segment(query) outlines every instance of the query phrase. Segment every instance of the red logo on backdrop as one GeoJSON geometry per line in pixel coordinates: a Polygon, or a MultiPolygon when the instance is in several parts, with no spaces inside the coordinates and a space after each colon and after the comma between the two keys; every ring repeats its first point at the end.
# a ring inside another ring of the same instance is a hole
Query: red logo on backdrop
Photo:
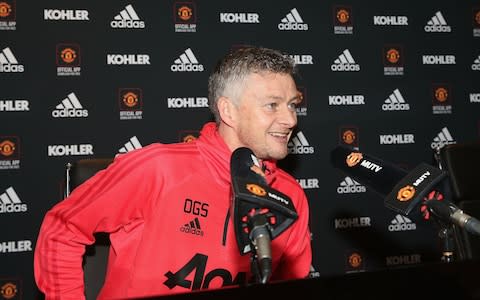
{"type": "Polygon", "coordinates": [[[143,105],[142,98],[142,90],[138,88],[120,88],[119,91],[119,102],[120,110],[128,110],[132,111],[141,110],[143,105]]]}
{"type": "Polygon", "coordinates": [[[404,54],[403,47],[399,45],[384,45],[382,55],[382,59],[384,67],[384,75],[404,75],[404,54]]]}
{"type": "Polygon", "coordinates": [[[341,127],[339,131],[339,144],[344,145],[345,145],[357,148],[359,147],[359,132],[358,128],[350,126],[346,126],[348,127],[341,127]]]}
{"type": "Polygon", "coordinates": [[[337,34],[353,34],[353,19],[352,8],[348,6],[342,6],[344,5],[340,6],[334,6],[333,9],[333,25],[334,33],[337,34]]]}
{"type": "Polygon", "coordinates": [[[305,87],[299,87],[301,86],[297,87],[297,88],[301,102],[297,105],[296,110],[297,116],[306,116],[307,114],[307,91],[305,87]]]}
{"type": "Polygon", "coordinates": [[[480,29],[480,7],[477,7],[473,8],[473,21],[472,19],[473,27],[479,29],[480,29]]]}
{"type": "Polygon", "coordinates": [[[18,300],[22,299],[22,285],[20,280],[16,279],[0,279],[0,298],[3,299],[14,300],[18,300]]]}
{"type": "Polygon", "coordinates": [[[77,44],[58,44],[56,50],[56,62],[57,66],[62,67],[73,67],[80,66],[81,61],[80,60],[80,46],[77,44]]]}
{"type": "Polygon", "coordinates": [[[335,6],[334,9],[334,25],[337,26],[352,26],[353,24],[352,11],[351,7],[347,6],[335,6]]]}
{"type": "Polygon", "coordinates": [[[401,46],[397,45],[385,45],[383,49],[383,60],[384,66],[391,67],[396,67],[403,66],[404,62],[403,48],[401,46]]]}
{"type": "Polygon", "coordinates": [[[183,142],[186,143],[191,142],[195,140],[199,137],[199,131],[197,130],[181,130],[183,131],[179,131],[178,140],[179,142],[183,142]]]}
{"type": "Polygon", "coordinates": [[[447,84],[432,84],[432,110],[433,114],[451,114],[452,110],[452,94],[451,87],[447,84]]]}
{"type": "Polygon", "coordinates": [[[196,32],[196,21],[197,17],[195,5],[193,2],[174,2],[173,11],[175,27],[175,32],[196,32]]]}
{"type": "Polygon", "coordinates": [[[364,269],[365,262],[364,255],[359,251],[354,250],[345,254],[346,257],[345,268],[346,273],[363,271],[364,269]]]}
{"type": "Polygon", "coordinates": [[[174,17],[175,23],[196,23],[196,11],[195,6],[193,2],[175,2],[174,5],[174,17]]]}
{"type": "Polygon", "coordinates": [[[0,21],[15,21],[16,19],[16,4],[14,0],[3,0],[1,1],[0,2],[0,21]]]}
{"type": "Polygon", "coordinates": [[[10,160],[19,159],[20,155],[20,153],[19,138],[15,136],[0,136],[0,160],[10,160]]]}

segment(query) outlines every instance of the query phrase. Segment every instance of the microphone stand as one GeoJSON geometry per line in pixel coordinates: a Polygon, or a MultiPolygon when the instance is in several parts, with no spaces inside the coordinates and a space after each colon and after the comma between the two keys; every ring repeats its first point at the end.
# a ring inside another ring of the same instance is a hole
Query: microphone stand
{"type": "Polygon", "coordinates": [[[251,269],[257,283],[265,284],[269,281],[272,271],[271,246],[271,236],[268,221],[264,214],[256,214],[250,218],[248,222],[251,229],[249,235],[250,239],[251,253],[251,269]]]}
{"type": "MultiPolygon", "coordinates": [[[[444,262],[452,262],[454,259],[455,242],[457,234],[455,224],[449,222],[445,220],[437,214],[432,205],[431,201],[443,201],[439,197],[439,193],[435,191],[433,198],[425,201],[426,206],[432,216],[434,216],[437,223],[440,227],[438,234],[439,238],[443,241],[443,247],[441,261],[444,262]]],[[[433,152],[434,158],[440,170],[444,170],[441,162],[440,147],[437,147],[433,152]]],[[[444,208],[449,206],[442,202],[444,208]]]]}
{"type": "Polygon", "coordinates": [[[439,232],[439,236],[443,241],[443,247],[441,261],[444,262],[452,262],[454,259],[454,255],[453,257],[454,251],[454,231],[453,227],[454,225],[453,224],[449,226],[448,225],[444,225],[440,228],[439,232]]]}

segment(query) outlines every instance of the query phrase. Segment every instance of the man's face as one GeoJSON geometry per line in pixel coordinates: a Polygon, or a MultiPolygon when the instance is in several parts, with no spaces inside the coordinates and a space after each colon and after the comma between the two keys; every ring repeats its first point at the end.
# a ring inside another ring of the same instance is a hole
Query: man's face
{"type": "Polygon", "coordinates": [[[268,73],[251,73],[245,80],[243,87],[243,92],[240,93],[238,108],[236,109],[237,115],[237,121],[235,127],[235,131],[240,145],[251,149],[258,158],[279,160],[284,158],[288,154],[287,143],[297,122],[296,109],[297,104],[301,101],[294,81],[291,76],[287,74],[266,72],[268,73]]]}

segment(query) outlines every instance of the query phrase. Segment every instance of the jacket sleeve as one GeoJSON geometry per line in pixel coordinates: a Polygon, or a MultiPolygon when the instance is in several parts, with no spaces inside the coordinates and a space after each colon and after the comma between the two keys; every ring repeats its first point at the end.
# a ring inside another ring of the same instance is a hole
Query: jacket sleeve
{"type": "Polygon", "coordinates": [[[34,274],[37,285],[44,294],[46,299],[85,299],[83,278],[82,259],[86,245],[94,243],[94,232],[114,232],[118,230],[124,230],[129,224],[142,222],[153,204],[152,199],[160,185],[161,179],[154,176],[160,176],[154,172],[152,164],[143,163],[139,155],[131,156],[127,153],[116,158],[114,162],[106,169],[99,172],[74,190],[70,196],[57,204],[47,212],[43,220],[38,236],[34,254],[34,274]]]}
{"type": "Polygon", "coordinates": [[[292,198],[295,199],[297,214],[298,212],[298,218],[292,226],[284,253],[281,259],[281,262],[272,279],[276,280],[299,279],[308,277],[312,261],[311,236],[309,226],[309,207],[307,198],[303,190],[300,187],[292,198]]]}

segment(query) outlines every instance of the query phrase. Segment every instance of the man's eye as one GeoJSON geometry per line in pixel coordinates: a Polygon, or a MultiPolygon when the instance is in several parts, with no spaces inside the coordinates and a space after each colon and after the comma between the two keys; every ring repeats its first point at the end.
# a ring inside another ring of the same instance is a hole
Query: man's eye
{"type": "Polygon", "coordinates": [[[271,109],[276,109],[278,105],[276,104],[278,103],[269,103],[268,102],[267,107],[271,109]]]}
{"type": "Polygon", "coordinates": [[[298,105],[298,103],[294,102],[290,103],[289,104],[289,108],[292,109],[296,109],[298,105]]]}

